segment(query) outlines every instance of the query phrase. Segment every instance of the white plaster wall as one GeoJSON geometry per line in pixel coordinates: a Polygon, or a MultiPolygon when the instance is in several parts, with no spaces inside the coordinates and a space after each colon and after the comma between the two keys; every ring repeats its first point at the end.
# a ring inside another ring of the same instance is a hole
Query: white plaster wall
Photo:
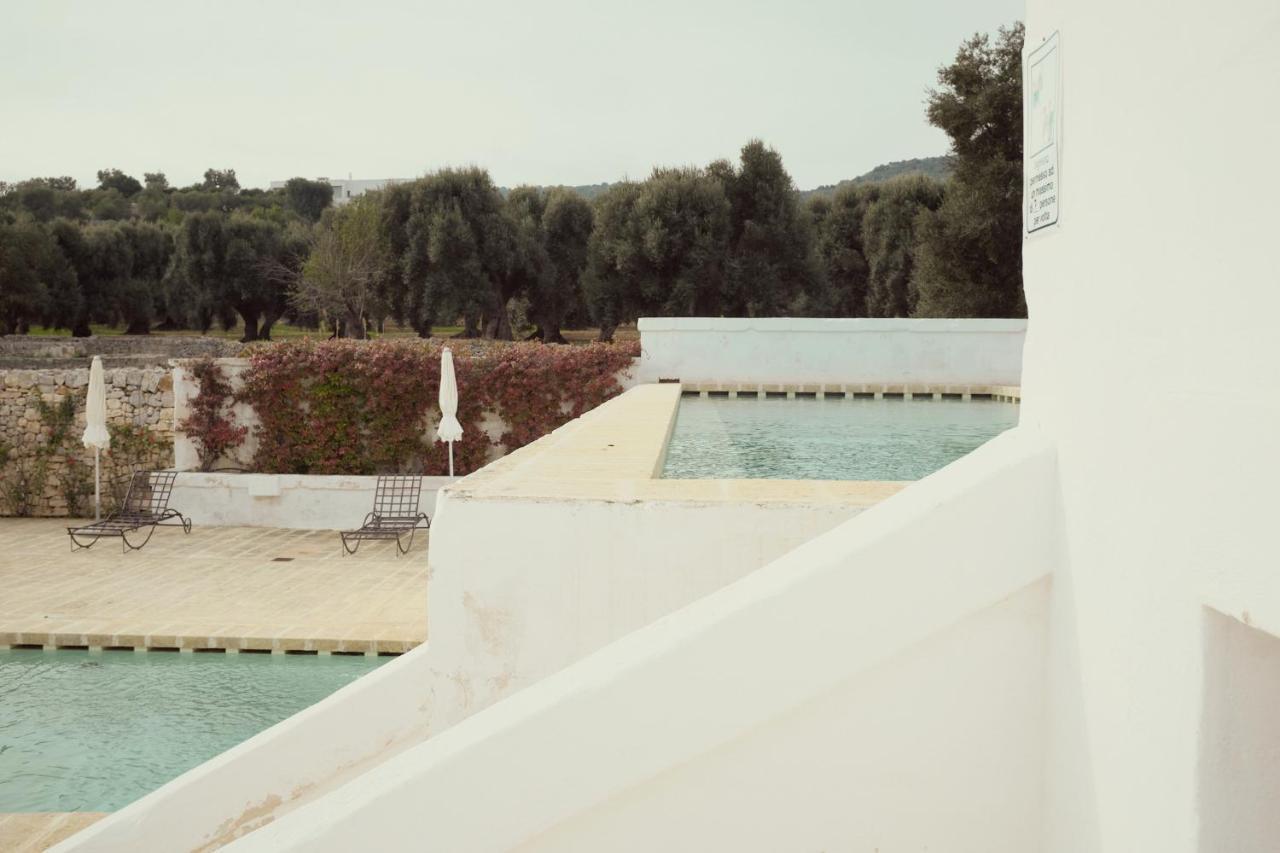
{"type": "MultiPolygon", "coordinates": [[[[177,477],[170,503],[196,524],[204,526],[251,526],[298,529],[347,529],[358,527],[372,508],[376,489],[377,476],[233,474],[186,471],[177,477]]],[[[419,510],[434,517],[438,490],[459,478],[423,477],[419,510]]]]}
{"type": "Polygon", "coordinates": [[[1201,845],[1201,837],[1223,837],[1204,826],[1199,758],[1203,734],[1220,726],[1204,703],[1204,604],[1272,633],[1280,631],[1280,578],[1274,536],[1280,461],[1280,334],[1280,254],[1275,251],[1279,181],[1268,165],[1280,148],[1280,113],[1273,109],[1280,73],[1280,7],[1273,0],[1173,1],[1157,5],[1130,0],[1027,0],[1028,46],[1060,30],[1063,68],[1061,226],[1030,238],[1023,251],[1031,322],[1026,344],[1021,423],[1046,433],[1058,446],[1069,560],[1054,584],[1046,852],[1051,853],[1280,849],[1280,837],[1249,837],[1228,848],[1201,845]]]}
{"type": "Polygon", "coordinates": [[[1039,822],[1047,584],[1037,584],[967,619],[819,697],[760,725],[736,740],[649,779],[516,848],[524,853],[569,853],[733,850],[804,851],[937,850],[955,853],[1034,852],[1039,840],[1039,822]]]}
{"type": "Polygon", "coordinates": [[[1229,850],[1235,853],[1272,853],[1280,836],[1280,812],[1274,806],[1280,799],[1280,714],[1275,713],[1280,704],[1280,639],[1209,608],[1205,608],[1205,675],[1199,765],[1200,849],[1205,850],[1229,850]]]}
{"type": "Polygon", "coordinates": [[[433,649],[431,665],[437,679],[437,727],[454,722],[554,672],[605,645],[739,579],[808,540],[855,516],[859,508],[836,502],[797,503],[680,501],[510,500],[459,497],[443,491],[430,549],[429,632],[433,649]]]}
{"type": "MultiPolygon", "coordinates": [[[[180,471],[194,471],[200,468],[199,454],[195,446],[179,427],[190,415],[191,402],[199,391],[199,386],[190,375],[181,360],[172,360],[171,364],[173,372],[174,418],[174,467],[180,471]]],[[[219,463],[219,467],[230,467],[250,470],[258,444],[255,431],[259,421],[252,407],[244,403],[237,403],[231,407],[232,420],[238,425],[250,427],[245,440],[219,463]]],[[[221,358],[216,360],[232,388],[239,389],[242,384],[242,375],[249,365],[248,358],[221,358]]]]}
{"type": "Polygon", "coordinates": [[[1027,320],[843,319],[745,318],[640,318],[642,351],[637,378],[648,383],[667,378],[690,382],[792,384],[903,383],[1018,385],[1020,381],[1023,343],[1027,320]]]}
{"type": "Polygon", "coordinates": [[[499,851],[534,843],[545,849],[588,849],[612,827],[633,834],[605,849],[872,849],[932,849],[1024,852],[1034,848],[1041,825],[1044,595],[1061,553],[1052,450],[1033,432],[1019,428],[728,587],[638,631],[429,739],[233,845],[235,851],[342,851],[361,848],[499,851]],[[994,517],[1002,520],[1001,534],[973,541],[994,517]],[[678,818],[702,810],[683,835],[678,818]],[[804,805],[815,789],[825,789],[820,804],[804,805]],[[792,810],[812,823],[793,825],[792,810]]]}

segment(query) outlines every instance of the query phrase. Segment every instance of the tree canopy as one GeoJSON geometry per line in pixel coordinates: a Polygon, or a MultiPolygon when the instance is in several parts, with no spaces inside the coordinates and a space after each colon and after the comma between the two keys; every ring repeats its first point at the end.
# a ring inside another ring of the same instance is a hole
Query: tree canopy
{"type": "Polygon", "coordinates": [[[479,167],[442,169],[335,207],[331,184],[299,177],[274,190],[241,187],[233,168],[208,168],[199,182],[175,188],[163,172],[144,172],[142,181],[114,167],[97,172],[97,187],[80,188],[70,176],[48,176],[0,185],[0,332],[23,332],[36,325],[67,329],[81,337],[103,322],[140,335],[155,327],[199,329],[243,324],[245,340],[268,339],[277,320],[326,325],[335,333],[362,337],[391,316],[426,336],[438,325],[462,324],[464,335],[511,339],[517,331],[557,343],[570,325],[596,324],[602,338],[643,315],[894,317],[1026,316],[1021,277],[1021,57],[1024,31],[1020,22],[992,36],[977,34],[963,43],[929,95],[925,117],[952,140],[947,157],[894,163],[859,180],[800,194],[778,151],[753,138],[731,160],[654,168],[646,179],[580,187],[500,187],[479,167]]]}
{"type": "Polygon", "coordinates": [[[952,138],[954,170],[944,202],[920,221],[917,271],[920,315],[928,316],[1018,317],[1027,315],[1022,283],[1021,246],[1022,153],[1023,149],[1021,54],[1025,30],[1020,22],[1000,30],[995,41],[980,33],[962,45],[953,63],[938,70],[939,87],[929,95],[928,119],[952,138]]]}
{"type": "Polygon", "coordinates": [[[328,182],[311,180],[301,177],[295,177],[287,181],[284,188],[285,204],[286,209],[296,214],[307,222],[318,222],[324,211],[332,205],[334,189],[328,182]]]}

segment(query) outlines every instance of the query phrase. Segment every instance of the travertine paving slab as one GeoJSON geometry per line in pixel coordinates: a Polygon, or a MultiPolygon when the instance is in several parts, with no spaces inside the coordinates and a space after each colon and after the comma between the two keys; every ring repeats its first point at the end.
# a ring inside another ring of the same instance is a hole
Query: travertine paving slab
{"type": "Polygon", "coordinates": [[[104,817],[103,813],[84,813],[78,812],[56,813],[0,813],[0,849],[9,853],[40,853],[104,817]]]}
{"type": "Polygon", "coordinates": [[[118,541],[104,539],[91,549],[70,552],[64,519],[0,519],[0,645],[174,648],[288,652],[403,653],[426,640],[427,535],[420,530],[409,554],[397,557],[392,543],[365,542],[357,555],[343,557],[336,532],[197,526],[189,536],[177,528],[161,527],[144,549],[122,555],[118,541]]]}

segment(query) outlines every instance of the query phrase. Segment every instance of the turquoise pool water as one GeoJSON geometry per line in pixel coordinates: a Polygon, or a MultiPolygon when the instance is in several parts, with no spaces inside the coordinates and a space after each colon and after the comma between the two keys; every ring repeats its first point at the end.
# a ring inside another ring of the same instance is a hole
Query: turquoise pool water
{"type": "Polygon", "coordinates": [[[978,400],[719,398],[682,397],[664,466],[663,477],[693,479],[726,479],[917,480],[935,471],[1017,424],[1019,407],[1012,403],[978,400]]]}
{"type": "Polygon", "coordinates": [[[195,766],[332,693],[388,659],[357,656],[246,655],[18,650],[0,650],[0,812],[77,811],[114,811],[195,766]]]}

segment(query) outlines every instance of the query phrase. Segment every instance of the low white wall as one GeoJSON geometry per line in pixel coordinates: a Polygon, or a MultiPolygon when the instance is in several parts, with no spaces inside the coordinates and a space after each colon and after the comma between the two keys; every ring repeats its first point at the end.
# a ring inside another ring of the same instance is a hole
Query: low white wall
{"type": "Polygon", "coordinates": [[[425,644],[401,656],[311,706],[187,772],[53,848],[98,853],[168,853],[213,850],[265,824],[336,776],[350,775],[422,739],[431,697],[431,682],[426,667],[428,648],[425,644]]]}
{"type": "Polygon", "coordinates": [[[394,758],[233,845],[236,851],[409,849],[426,844],[438,850],[602,849],[645,850],[941,850],[1022,853],[1039,847],[1043,785],[1045,603],[1049,580],[1062,556],[1053,448],[1021,427],[727,588],[638,631],[394,758]]]}
{"type": "Polygon", "coordinates": [[[640,318],[642,353],[636,377],[648,382],[670,379],[692,382],[831,385],[873,383],[900,383],[1018,385],[1021,379],[1022,347],[1028,321],[1015,319],[934,320],[930,319],[640,318]]]}
{"type": "Polygon", "coordinates": [[[1042,758],[1044,666],[1048,583],[1034,585],[944,631],[782,717],[767,721],[736,741],[650,779],[515,848],[524,853],[698,851],[945,851],[949,853],[1024,853],[1038,849],[1039,779],[1042,758]]]}
{"type": "Polygon", "coordinates": [[[428,605],[433,669],[436,675],[436,730],[457,721],[583,657],[601,647],[747,575],[790,550],[856,515],[861,509],[837,502],[787,503],[673,501],[502,500],[461,498],[446,491],[442,496],[430,547],[431,582],[428,605]]]}
{"type": "MultiPolygon", "coordinates": [[[[347,529],[358,527],[373,505],[377,476],[202,473],[186,471],[177,476],[170,504],[200,526],[250,526],[301,529],[347,529]]],[[[424,477],[419,510],[434,517],[438,490],[459,478],[424,477]]]]}

